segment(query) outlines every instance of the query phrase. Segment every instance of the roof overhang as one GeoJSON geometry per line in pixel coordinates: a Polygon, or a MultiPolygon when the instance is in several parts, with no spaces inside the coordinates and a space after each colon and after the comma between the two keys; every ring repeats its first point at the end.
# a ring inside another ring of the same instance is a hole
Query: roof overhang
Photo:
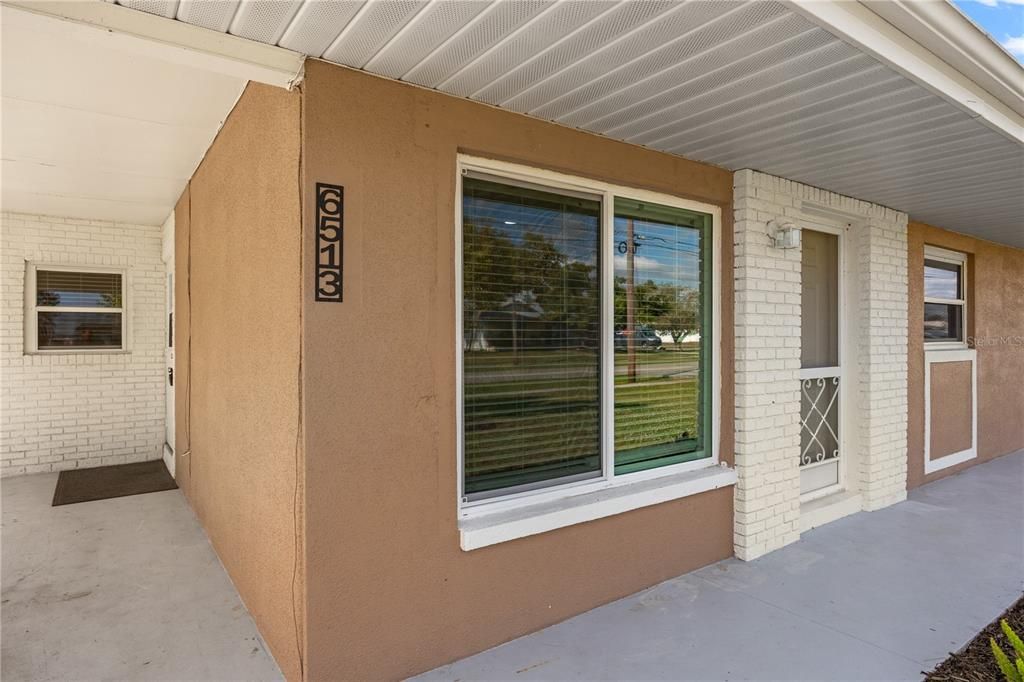
{"type": "Polygon", "coordinates": [[[62,22],[67,36],[101,43],[106,47],[195,69],[268,84],[289,89],[301,79],[304,55],[278,47],[270,46],[228,34],[207,30],[181,22],[169,22],[152,14],[131,11],[107,2],[92,1],[2,0],[3,6],[62,22]]]}
{"type": "Polygon", "coordinates": [[[9,211],[154,225],[164,222],[248,80],[254,80],[289,88],[300,78],[304,57],[298,53],[99,2],[4,2],[0,8],[2,27],[2,208],[9,211]]]}
{"type": "Polygon", "coordinates": [[[98,2],[29,4],[73,22],[115,26],[114,34],[143,35],[166,50],[203,55],[208,68],[223,73],[244,64],[249,78],[288,86],[298,75],[288,60],[302,54],[729,169],[752,168],[907,212],[916,220],[1024,248],[1024,94],[1024,69],[946,2],[812,2],[808,0],[725,2],[630,0],[480,0],[472,3],[447,0],[291,0],[267,3],[236,0],[116,0],[122,7],[98,2]],[[289,55],[260,53],[259,48],[289,51],[289,55]]]}
{"type": "Polygon", "coordinates": [[[819,0],[790,0],[793,7],[840,38],[952,103],[1017,144],[1024,142],[1024,72],[1015,60],[948,2],[907,2],[900,0],[865,2],[823,2],[819,0]]]}

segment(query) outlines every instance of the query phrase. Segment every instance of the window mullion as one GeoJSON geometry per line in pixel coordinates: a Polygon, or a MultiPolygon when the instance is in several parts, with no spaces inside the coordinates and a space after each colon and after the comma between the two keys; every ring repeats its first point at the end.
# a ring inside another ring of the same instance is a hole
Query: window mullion
{"type": "Polygon", "coordinates": [[[614,423],[614,254],[614,195],[605,189],[602,202],[600,252],[601,264],[600,276],[601,280],[601,404],[600,408],[601,418],[602,471],[605,479],[610,481],[614,476],[615,446],[614,423]]]}

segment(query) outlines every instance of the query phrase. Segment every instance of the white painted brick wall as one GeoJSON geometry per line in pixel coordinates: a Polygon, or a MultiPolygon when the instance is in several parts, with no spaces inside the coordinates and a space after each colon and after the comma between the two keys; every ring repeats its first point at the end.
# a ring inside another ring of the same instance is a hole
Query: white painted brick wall
{"type": "Polygon", "coordinates": [[[734,542],[736,556],[747,561],[799,539],[799,496],[800,403],[799,382],[801,333],[801,253],[799,249],[779,250],[771,247],[766,222],[780,216],[793,201],[774,192],[775,179],[746,170],[734,174],[734,222],[736,399],[735,465],[739,479],[735,491],[735,519],[734,542]]]}
{"type": "Polygon", "coordinates": [[[908,327],[907,214],[871,205],[869,217],[861,227],[857,256],[860,288],[857,343],[858,349],[859,476],[864,509],[875,510],[906,499],[907,454],[907,381],[908,327]]]}
{"type": "Polygon", "coordinates": [[[847,489],[860,493],[864,510],[875,510],[906,498],[907,348],[907,215],[890,209],[751,170],[741,170],[734,175],[736,335],[736,464],[738,476],[734,540],[737,557],[750,560],[798,539],[800,531],[800,437],[801,249],[780,250],[771,247],[766,223],[779,217],[797,223],[813,219],[817,211],[848,217],[852,226],[845,248],[852,249],[855,272],[848,273],[847,285],[857,290],[855,310],[847,310],[848,343],[857,346],[856,362],[846,364],[847,399],[854,402],[852,432],[845,443],[855,451],[856,470],[847,480],[847,489]]]}
{"type": "Polygon", "coordinates": [[[0,460],[4,476],[155,459],[161,457],[164,438],[164,269],[161,260],[161,228],[2,212],[0,216],[0,282],[3,311],[0,320],[0,460]],[[131,343],[129,354],[24,354],[24,293],[26,260],[42,264],[112,266],[128,269],[128,303],[130,307],[131,343]]]}

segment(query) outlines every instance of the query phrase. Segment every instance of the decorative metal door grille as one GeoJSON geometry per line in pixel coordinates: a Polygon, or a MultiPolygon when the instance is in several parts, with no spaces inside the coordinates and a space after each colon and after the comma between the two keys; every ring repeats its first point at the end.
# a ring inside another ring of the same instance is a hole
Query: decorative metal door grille
{"type": "Polygon", "coordinates": [[[801,444],[800,467],[806,467],[835,460],[840,456],[839,423],[839,411],[840,381],[839,367],[801,371],[801,444]]]}

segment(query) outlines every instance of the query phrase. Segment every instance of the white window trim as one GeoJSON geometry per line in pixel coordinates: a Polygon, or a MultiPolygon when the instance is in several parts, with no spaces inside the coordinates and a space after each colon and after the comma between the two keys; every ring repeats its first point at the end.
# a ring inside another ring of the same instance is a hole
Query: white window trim
{"type": "Polygon", "coordinates": [[[616,195],[712,215],[712,342],[710,366],[712,393],[710,457],[614,477],[614,401],[601,401],[602,473],[585,480],[470,502],[464,496],[462,389],[463,377],[462,314],[455,315],[457,512],[462,549],[469,550],[684,497],[735,483],[735,471],[719,465],[722,325],[721,320],[721,207],[668,195],[512,163],[460,154],[457,158],[454,255],[457,310],[461,309],[463,293],[462,234],[463,175],[470,170],[558,189],[581,191],[602,196],[603,205],[601,230],[602,278],[601,285],[602,327],[601,342],[602,396],[612,395],[614,376],[604,369],[614,361],[612,320],[614,267],[613,239],[614,223],[613,200],[616,195]]]}
{"type": "Polygon", "coordinates": [[[924,442],[924,469],[925,475],[977,458],[978,423],[977,358],[975,349],[962,349],[957,351],[951,350],[944,350],[940,352],[926,352],[925,358],[924,405],[925,417],[924,442]],[[931,373],[933,364],[948,362],[971,362],[972,422],[972,439],[970,447],[957,453],[951,453],[932,461],[930,448],[931,440],[931,373]]]}
{"type": "Polygon", "coordinates": [[[115,267],[65,264],[26,261],[25,298],[25,354],[52,355],[93,354],[122,354],[130,352],[131,344],[130,303],[130,285],[128,269],[115,267]],[[99,348],[73,347],[65,349],[38,349],[38,315],[40,311],[71,312],[99,312],[110,313],[119,312],[121,316],[121,348],[99,348]],[[36,292],[38,270],[49,271],[102,273],[119,275],[121,279],[122,293],[122,308],[112,308],[59,306],[38,306],[36,292]]]}
{"type": "Polygon", "coordinates": [[[930,341],[925,338],[924,342],[926,351],[949,350],[963,350],[969,347],[967,341],[968,318],[969,312],[967,302],[968,275],[967,266],[967,254],[925,244],[924,251],[924,260],[940,261],[960,266],[961,298],[955,299],[947,299],[924,296],[923,300],[924,304],[930,303],[961,306],[962,310],[961,321],[961,340],[953,341],[930,341]]]}

